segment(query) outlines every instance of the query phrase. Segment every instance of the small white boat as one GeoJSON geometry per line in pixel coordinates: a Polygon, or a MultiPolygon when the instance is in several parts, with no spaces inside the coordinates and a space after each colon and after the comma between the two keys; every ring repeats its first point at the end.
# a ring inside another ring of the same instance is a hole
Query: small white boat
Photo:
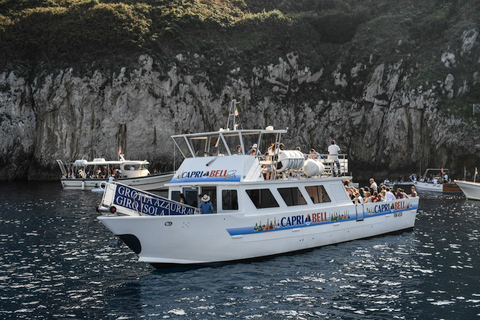
{"type": "MultiPolygon", "coordinates": [[[[168,199],[118,183],[109,183],[97,211],[104,213],[97,218],[114,234],[124,241],[139,257],[139,261],[147,262],[157,268],[185,265],[214,264],[248,260],[305,250],[332,244],[407,230],[414,228],[419,197],[373,203],[359,204],[353,203],[343,184],[344,180],[353,180],[346,173],[345,166],[341,166],[343,177],[333,177],[327,163],[312,159],[307,159],[303,153],[293,150],[276,150],[274,155],[267,157],[247,155],[244,147],[256,144],[260,150],[266,148],[270,142],[278,143],[287,130],[238,130],[176,135],[171,138],[186,158],[169,184],[168,199]],[[214,209],[212,214],[198,214],[197,201],[200,195],[210,199],[214,209]],[[184,195],[186,203],[179,203],[180,194],[184,195]],[[234,153],[238,144],[242,147],[239,154],[234,153]]],[[[346,164],[347,160],[343,154],[341,163],[346,164]]]]}
{"type": "Polygon", "coordinates": [[[60,160],[56,160],[62,172],[61,184],[63,189],[68,190],[91,190],[96,187],[100,186],[101,182],[108,182],[111,175],[116,171],[115,178],[120,182],[127,185],[133,186],[142,190],[159,190],[166,189],[165,184],[169,182],[173,176],[173,172],[157,174],[150,174],[148,167],[148,161],[144,160],[126,160],[121,153],[118,161],[108,161],[103,158],[96,158],[91,161],[81,159],[71,163],[65,163],[60,160]]]}
{"type": "Polygon", "coordinates": [[[464,181],[455,180],[455,182],[461,189],[465,195],[467,199],[474,200],[480,200],[480,183],[478,182],[464,181]]]}
{"type": "Polygon", "coordinates": [[[418,191],[425,191],[445,193],[461,193],[462,191],[459,187],[455,182],[451,182],[448,178],[448,169],[436,169],[429,168],[425,172],[422,178],[418,181],[414,181],[414,185],[418,191]]]}
{"type": "Polygon", "coordinates": [[[107,184],[107,182],[103,181],[102,181],[100,185],[96,184],[91,190],[93,193],[97,193],[102,194],[105,192],[105,188],[107,184]]]}

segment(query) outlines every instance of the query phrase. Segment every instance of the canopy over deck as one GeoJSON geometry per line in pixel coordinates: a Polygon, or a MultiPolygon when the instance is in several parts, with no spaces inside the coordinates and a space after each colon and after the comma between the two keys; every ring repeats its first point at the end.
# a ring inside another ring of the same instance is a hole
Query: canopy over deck
{"type": "Polygon", "coordinates": [[[177,147],[185,158],[189,158],[224,155],[241,154],[245,155],[250,148],[254,148],[258,152],[265,151],[271,143],[280,143],[281,135],[287,133],[287,130],[277,130],[268,128],[266,129],[240,130],[221,130],[214,132],[185,134],[173,135],[172,138],[177,147]],[[236,149],[239,145],[240,150],[236,149]]]}

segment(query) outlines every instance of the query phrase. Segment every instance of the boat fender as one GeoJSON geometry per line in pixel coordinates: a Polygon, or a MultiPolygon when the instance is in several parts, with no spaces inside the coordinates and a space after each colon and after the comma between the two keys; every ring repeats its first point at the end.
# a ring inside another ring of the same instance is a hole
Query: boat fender
{"type": "Polygon", "coordinates": [[[304,164],[303,166],[303,170],[306,176],[310,176],[308,177],[314,176],[320,174],[320,168],[318,164],[316,163],[320,163],[312,159],[307,159],[304,164]]]}
{"type": "Polygon", "coordinates": [[[315,161],[319,169],[319,170],[318,174],[320,175],[324,173],[325,169],[325,168],[324,164],[319,161],[315,161]]]}
{"type": "Polygon", "coordinates": [[[116,213],[117,210],[115,206],[111,206],[109,210],[110,210],[111,213],[116,213]]]}

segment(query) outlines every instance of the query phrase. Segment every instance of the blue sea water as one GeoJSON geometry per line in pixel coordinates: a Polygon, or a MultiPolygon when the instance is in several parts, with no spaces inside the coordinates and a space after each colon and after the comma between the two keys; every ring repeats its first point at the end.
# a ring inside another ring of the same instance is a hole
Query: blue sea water
{"type": "Polygon", "coordinates": [[[414,231],[345,243],[321,248],[304,253],[283,256],[256,262],[190,269],[156,270],[147,264],[139,262],[134,254],[97,221],[95,209],[102,195],[86,191],[63,191],[58,183],[46,182],[2,183],[0,187],[0,314],[0,319],[280,319],[467,319],[480,318],[480,275],[479,271],[480,202],[468,201],[461,195],[422,194],[414,231]]]}

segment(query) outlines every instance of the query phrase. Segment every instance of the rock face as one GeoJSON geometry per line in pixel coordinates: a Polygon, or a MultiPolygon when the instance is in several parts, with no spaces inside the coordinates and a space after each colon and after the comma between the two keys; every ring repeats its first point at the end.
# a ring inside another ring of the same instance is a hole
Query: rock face
{"type": "MultiPolygon", "coordinates": [[[[118,73],[106,74],[97,71],[92,76],[78,77],[71,68],[30,81],[12,72],[0,73],[0,180],[59,178],[60,173],[54,160],[91,159],[95,157],[116,158],[119,146],[129,159],[146,159],[163,170],[173,169],[175,159],[177,167],[181,159],[169,136],[176,133],[215,130],[226,125],[230,99],[240,100],[240,128],[264,128],[271,125],[277,128],[290,128],[285,141],[287,147],[301,146],[304,151],[313,148],[325,153],[331,139],[335,139],[343,152],[348,154],[355,177],[365,178],[371,175],[380,178],[393,174],[418,172],[429,167],[450,167],[461,178],[464,165],[472,172],[479,159],[480,136],[476,118],[469,119],[453,112],[439,110],[439,101],[458,98],[470,90],[469,84],[480,82],[479,70],[472,70],[469,82],[457,83],[453,75],[448,73],[436,82],[413,86],[411,81],[416,69],[403,60],[392,63],[355,62],[350,65],[340,63],[332,73],[303,66],[296,55],[292,53],[269,66],[255,66],[243,73],[238,69],[231,70],[220,91],[215,91],[208,76],[181,72],[174,66],[167,69],[161,67],[148,55],[139,56],[138,64],[132,71],[122,68],[118,73]],[[321,96],[326,98],[302,100],[308,90],[322,92],[321,96]],[[259,98],[258,92],[266,89],[268,93],[259,98]],[[327,84],[335,89],[323,89],[327,84]]],[[[445,52],[439,59],[450,69],[460,64],[458,56],[472,55],[472,50],[479,47],[477,31],[468,29],[462,36],[463,45],[456,51],[445,52]]],[[[177,55],[177,61],[200,59],[199,55],[177,55]]]]}

